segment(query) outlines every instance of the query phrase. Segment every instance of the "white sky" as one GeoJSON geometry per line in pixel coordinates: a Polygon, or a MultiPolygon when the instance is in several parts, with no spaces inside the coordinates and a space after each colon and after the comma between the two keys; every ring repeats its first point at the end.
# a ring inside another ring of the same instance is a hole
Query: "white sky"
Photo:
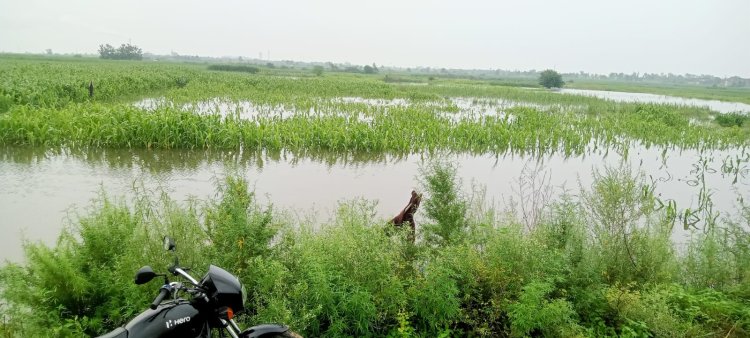
{"type": "Polygon", "coordinates": [[[277,60],[326,61],[411,67],[420,66],[455,68],[545,69],[552,68],[565,72],[582,71],[597,73],[622,72],[687,73],[750,77],[750,0],[539,0],[493,1],[463,0],[459,1],[393,0],[368,1],[346,0],[300,1],[288,0],[238,1],[82,0],[0,0],[0,51],[42,53],[47,47],[58,53],[96,53],[99,43],[116,45],[130,41],[148,52],[165,55],[172,51],[185,55],[262,57],[277,60]]]}

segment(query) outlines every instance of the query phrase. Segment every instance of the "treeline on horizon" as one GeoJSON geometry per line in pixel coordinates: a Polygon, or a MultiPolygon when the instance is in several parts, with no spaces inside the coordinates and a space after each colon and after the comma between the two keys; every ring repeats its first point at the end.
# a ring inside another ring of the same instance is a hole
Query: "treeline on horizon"
{"type": "MultiPolygon", "coordinates": [[[[98,54],[100,58],[120,60],[151,60],[205,62],[239,63],[272,68],[311,69],[322,66],[325,71],[372,74],[380,72],[403,72],[412,74],[435,75],[450,77],[517,79],[537,79],[542,71],[534,69],[528,70],[482,69],[467,69],[423,66],[411,67],[405,67],[378,65],[359,65],[350,63],[318,62],[310,62],[290,60],[275,60],[256,58],[226,56],[216,57],[193,55],[181,55],[175,52],[168,55],[162,55],[145,52],[135,45],[128,43],[116,48],[108,44],[103,44],[99,46],[98,54]]],[[[722,77],[706,74],[687,74],[635,72],[630,73],[618,72],[611,72],[607,74],[590,73],[583,71],[577,72],[560,72],[566,81],[577,80],[588,80],[613,81],[635,83],[656,83],[676,85],[692,85],[712,87],[741,88],[750,88],[750,78],[745,78],[738,76],[722,77]]],[[[45,55],[58,55],[47,49],[45,55]]],[[[70,54],[76,57],[82,57],[80,53],[70,54]]]]}

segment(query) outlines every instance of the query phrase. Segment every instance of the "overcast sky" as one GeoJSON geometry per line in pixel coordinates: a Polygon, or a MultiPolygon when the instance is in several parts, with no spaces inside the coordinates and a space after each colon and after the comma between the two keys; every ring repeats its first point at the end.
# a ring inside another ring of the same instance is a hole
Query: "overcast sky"
{"type": "Polygon", "coordinates": [[[0,51],[42,53],[47,47],[58,53],[96,53],[99,44],[108,43],[116,46],[129,41],[152,53],[167,54],[173,51],[183,55],[267,57],[276,60],[326,61],[411,67],[420,66],[455,68],[545,69],[552,68],[565,72],[582,71],[597,73],[622,72],[690,73],[750,77],[750,0],[601,0],[429,1],[395,0],[363,1],[349,0],[301,1],[283,0],[246,1],[70,0],[0,0],[0,51]]]}

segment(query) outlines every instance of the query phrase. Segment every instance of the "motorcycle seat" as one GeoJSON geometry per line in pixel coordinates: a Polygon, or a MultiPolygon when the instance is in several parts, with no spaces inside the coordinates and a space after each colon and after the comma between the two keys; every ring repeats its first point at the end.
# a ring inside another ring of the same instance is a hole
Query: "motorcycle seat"
{"type": "Polygon", "coordinates": [[[127,338],[128,336],[128,331],[121,327],[118,328],[108,333],[98,337],[96,338],[127,338]]]}

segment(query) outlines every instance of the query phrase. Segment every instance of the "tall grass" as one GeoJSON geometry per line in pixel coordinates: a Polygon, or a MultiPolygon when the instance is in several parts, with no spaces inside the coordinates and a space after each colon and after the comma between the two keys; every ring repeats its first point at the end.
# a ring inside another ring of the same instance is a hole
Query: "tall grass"
{"type": "Polygon", "coordinates": [[[571,336],[740,337],[750,335],[750,256],[747,251],[749,216],[724,223],[715,232],[694,237],[685,253],[674,249],[668,239],[669,223],[642,187],[649,186],[635,173],[622,169],[600,172],[592,186],[544,207],[540,222],[531,229],[509,215],[470,212],[488,208],[471,203],[457,185],[450,165],[435,164],[424,170],[425,217],[419,215],[418,241],[412,245],[406,231],[393,231],[386,220],[374,214],[373,204],[365,201],[343,203],[333,220],[318,227],[296,222],[258,204],[244,179],[229,177],[219,185],[216,199],[179,205],[160,195],[141,194],[130,204],[103,195],[91,210],[73,221],[53,248],[27,242],[25,265],[9,264],[0,269],[1,296],[6,302],[0,309],[0,335],[25,337],[38,335],[75,336],[99,334],[122,324],[144,308],[155,292],[154,285],[133,286],[132,273],[145,263],[161,269],[169,264],[169,257],[159,249],[159,237],[165,233],[176,237],[181,260],[197,273],[213,262],[238,275],[249,291],[249,312],[240,318],[242,323],[283,322],[307,336],[390,336],[394,337],[459,336],[571,336]],[[446,213],[428,207],[432,202],[463,206],[446,213]]]}

